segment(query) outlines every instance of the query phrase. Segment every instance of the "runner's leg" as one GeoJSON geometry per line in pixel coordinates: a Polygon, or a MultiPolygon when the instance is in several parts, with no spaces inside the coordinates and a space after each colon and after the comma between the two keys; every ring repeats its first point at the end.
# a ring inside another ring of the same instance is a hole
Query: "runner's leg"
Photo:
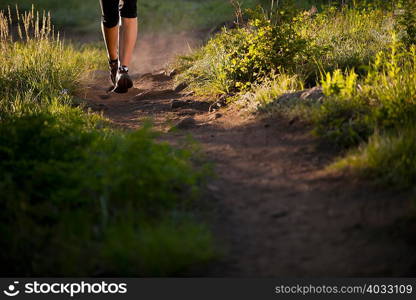
{"type": "Polygon", "coordinates": [[[122,18],[122,23],[120,33],[120,61],[122,66],[128,66],[130,65],[136,43],[138,32],[137,9],[137,0],[124,0],[124,4],[120,11],[120,14],[122,18]]]}
{"type": "Polygon", "coordinates": [[[108,56],[110,60],[114,60],[118,59],[118,54],[119,32],[119,22],[120,18],[119,7],[119,0],[100,0],[101,7],[102,11],[102,27],[103,35],[105,42],[108,56]]]}

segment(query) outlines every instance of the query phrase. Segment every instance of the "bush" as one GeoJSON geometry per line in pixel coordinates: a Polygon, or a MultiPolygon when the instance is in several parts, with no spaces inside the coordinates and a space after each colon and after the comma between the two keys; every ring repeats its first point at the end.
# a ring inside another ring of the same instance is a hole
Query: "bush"
{"type": "Polygon", "coordinates": [[[416,141],[413,137],[415,136],[416,132],[414,124],[410,125],[388,133],[383,134],[377,133],[370,138],[368,142],[360,146],[359,148],[352,151],[344,158],[335,163],[332,167],[337,168],[348,169],[357,174],[372,178],[378,183],[389,184],[395,187],[408,189],[414,187],[416,183],[416,141]]]}
{"type": "Polygon", "coordinates": [[[225,62],[222,67],[222,71],[224,75],[232,84],[228,87],[228,91],[241,90],[247,89],[251,84],[263,79],[273,71],[280,72],[289,69],[305,55],[306,41],[297,37],[289,22],[283,22],[278,25],[273,25],[271,21],[261,16],[249,22],[247,29],[240,29],[242,36],[236,35],[231,38],[225,33],[218,42],[219,45],[224,45],[224,50],[226,54],[225,62]],[[237,40],[234,44],[234,38],[237,40]]]}
{"type": "Polygon", "coordinates": [[[181,271],[185,266],[214,257],[210,237],[205,228],[190,221],[184,212],[196,195],[195,187],[200,177],[191,166],[188,153],[182,150],[175,150],[166,144],[156,143],[152,140],[152,134],[148,127],[129,134],[107,133],[89,127],[81,111],[76,110],[63,116],[43,113],[3,121],[0,125],[0,192],[2,196],[0,221],[2,255],[0,259],[4,267],[4,274],[63,275],[89,275],[99,273],[146,275],[163,275],[181,271]],[[193,238],[194,249],[201,249],[200,253],[186,256],[189,250],[187,244],[179,242],[193,238]],[[156,230],[162,230],[158,237],[149,244],[139,242],[156,230]],[[146,247],[155,247],[158,241],[164,249],[165,255],[152,253],[146,247]],[[113,259],[127,261],[124,266],[107,260],[110,254],[113,259]],[[104,262],[93,259],[101,254],[105,256],[104,262]],[[125,244],[124,252],[118,249],[117,243],[125,244]],[[167,228],[164,222],[170,222],[172,229],[167,228]],[[113,256],[115,250],[121,258],[113,256]],[[158,274],[150,273],[157,268],[158,274]],[[128,232],[119,232],[128,227],[128,232]],[[164,260],[172,261],[165,265],[164,260]],[[197,233],[205,237],[198,238],[197,233]]]}
{"type": "Polygon", "coordinates": [[[295,92],[299,90],[303,90],[303,81],[297,76],[290,76],[286,74],[278,74],[266,79],[260,84],[252,86],[252,91],[248,92],[243,95],[237,95],[235,104],[251,112],[255,112],[260,111],[268,113],[288,113],[288,109],[289,103],[280,101],[278,101],[279,97],[285,94],[295,92]]]}
{"type": "Polygon", "coordinates": [[[312,16],[308,14],[304,14],[301,21],[297,23],[296,30],[301,37],[316,45],[320,52],[313,53],[307,65],[303,66],[303,70],[308,84],[313,85],[319,82],[321,73],[331,72],[337,69],[343,70],[350,69],[355,69],[359,75],[365,75],[366,71],[366,66],[373,61],[375,56],[378,52],[386,50],[391,41],[391,32],[394,27],[394,20],[392,12],[368,6],[357,8],[351,8],[347,7],[339,8],[330,5],[320,12],[312,16]]]}
{"type": "Polygon", "coordinates": [[[399,3],[397,13],[397,20],[396,29],[402,33],[402,41],[408,46],[416,44],[416,5],[415,1],[411,0],[400,0],[399,3]]]}
{"type": "Polygon", "coordinates": [[[251,18],[247,25],[231,30],[224,29],[221,33],[212,38],[203,49],[199,50],[196,54],[180,59],[179,63],[182,74],[179,78],[188,82],[201,93],[222,94],[230,94],[241,91],[246,91],[254,84],[260,83],[272,73],[278,74],[285,71],[290,72],[296,64],[302,64],[310,50],[307,41],[299,37],[294,29],[295,17],[286,11],[279,11],[279,17],[274,21],[260,11],[251,11],[251,18]]]}
{"type": "Polygon", "coordinates": [[[318,127],[318,132],[322,135],[328,135],[334,129],[338,130],[336,135],[335,142],[339,142],[339,138],[345,138],[349,141],[353,136],[362,137],[358,139],[353,139],[344,146],[350,146],[366,139],[372,131],[376,129],[385,130],[403,127],[412,122],[416,116],[416,108],[414,100],[416,94],[414,73],[416,66],[416,47],[412,46],[410,50],[406,50],[393,33],[392,42],[388,51],[381,52],[377,55],[374,63],[369,66],[368,74],[361,80],[357,80],[358,76],[353,70],[344,75],[339,69],[332,74],[328,73],[322,82],[323,90],[328,97],[315,116],[314,120],[318,127]],[[342,128],[348,128],[347,132],[342,128]]]}
{"type": "Polygon", "coordinates": [[[299,11],[293,7],[284,5],[271,13],[267,13],[261,10],[250,11],[248,15],[249,20],[247,24],[235,29],[225,29],[210,40],[203,48],[188,56],[180,58],[177,64],[181,73],[177,80],[188,82],[193,89],[202,94],[233,94],[241,92],[249,92],[268,77],[278,74],[296,75],[308,86],[314,86],[318,84],[322,73],[331,72],[336,70],[355,69],[358,75],[364,75],[368,72],[366,66],[373,61],[376,54],[387,49],[391,41],[391,36],[390,32],[394,26],[393,13],[367,6],[360,9],[328,7],[321,12],[299,11]]]}
{"type": "Polygon", "coordinates": [[[71,95],[79,91],[81,82],[87,80],[91,70],[105,66],[105,54],[103,50],[90,46],[85,46],[78,48],[64,43],[53,31],[50,16],[46,14],[40,15],[33,10],[20,16],[18,24],[11,24],[7,15],[0,11],[0,23],[4,25],[0,29],[0,50],[8,55],[0,55],[0,118],[5,114],[19,114],[22,110],[33,109],[38,109],[43,106],[48,106],[53,102],[65,104],[71,104],[71,95]],[[16,26],[18,34],[14,35],[10,34],[16,26]]]}
{"type": "Polygon", "coordinates": [[[103,117],[76,107],[72,94],[77,91],[80,80],[87,80],[91,70],[101,66],[105,56],[103,52],[92,47],[76,48],[65,44],[53,35],[49,18],[37,19],[34,11],[21,16],[26,26],[24,32],[14,40],[9,35],[9,18],[0,12],[0,47],[5,54],[0,57],[0,232],[2,276],[156,276],[179,275],[191,267],[202,265],[216,256],[211,235],[204,224],[198,224],[190,211],[192,202],[198,195],[198,188],[205,172],[204,168],[195,168],[190,153],[156,141],[154,132],[147,126],[137,131],[128,133],[112,129],[103,117]]]}
{"type": "Polygon", "coordinates": [[[372,134],[373,130],[369,116],[371,114],[371,110],[363,99],[332,99],[327,97],[322,105],[313,107],[309,113],[310,114],[310,118],[314,126],[313,132],[322,137],[339,149],[346,148],[357,145],[365,140],[372,134]]]}
{"type": "MultiPolygon", "coordinates": [[[[318,114],[315,119],[321,135],[327,136],[332,128],[337,128],[340,133],[336,136],[344,139],[356,136],[362,137],[354,143],[348,143],[347,147],[365,141],[358,149],[353,151],[344,159],[333,166],[337,168],[347,168],[366,175],[384,183],[389,183],[401,188],[410,188],[416,184],[416,165],[414,136],[415,130],[413,123],[416,116],[416,83],[414,74],[416,70],[416,46],[412,45],[409,49],[399,41],[397,34],[392,34],[392,42],[388,51],[381,52],[377,55],[374,63],[369,66],[368,75],[354,83],[350,79],[353,73],[343,74],[339,71],[327,76],[324,86],[328,97],[324,105],[320,106],[320,111],[325,110],[325,114],[318,114]],[[347,107],[349,118],[340,118],[338,113],[343,107],[347,107]],[[360,127],[356,128],[357,123],[368,130],[362,135],[360,127]],[[347,133],[340,132],[344,127],[351,128],[347,133]],[[337,122],[336,126],[331,125],[337,122]],[[375,131],[375,135],[370,136],[375,131]]],[[[335,137],[335,142],[340,142],[335,137]]]]}

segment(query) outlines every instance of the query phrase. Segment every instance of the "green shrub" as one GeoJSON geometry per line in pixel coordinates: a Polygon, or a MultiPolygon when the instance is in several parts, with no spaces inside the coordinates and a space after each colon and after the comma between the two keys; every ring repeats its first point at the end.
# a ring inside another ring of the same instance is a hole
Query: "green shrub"
{"type": "Polygon", "coordinates": [[[205,225],[197,224],[193,219],[169,218],[171,219],[162,220],[155,224],[143,224],[137,229],[132,228],[130,222],[121,222],[116,226],[112,226],[107,232],[99,256],[99,264],[111,273],[123,276],[129,275],[134,276],[141,275],[164,276],[185,276],[191,272],[199,268],[203,268],[217,256],[217,250],[213,248],[212,236],[205,225]]]}
{"type": "Polygon", "coordinates": [[[353,146],[365,141],[372,132],[373,129],[370,124],[369,117],[371,111],[366,101],[362,98],[358,97],[357,82],[358,75],[352,70],[344,75],[340,70],[336,70],[332,73],[327,73],[322,80],[322,90],[326,97],[324,101],[321,105],[314,107],[310,113],[312,121],[314,125],[314,133],[325,138],[332,143],[341,148],[353,146]]]}
{"type": "Polygon", "coordinates": [[[251,112],[261,111],[268,113],[287,113],[288,109],[289,103],[284,103],[276,100],[285,93],[292,93],[303,89],[303,81],[297,76],[290,76],[286,74],[278,74],[266,79],[260,84],[252,86],[252,90],[242,95],[237,95],[236,105],[237,105],[251,112]]]}
{"type": "Polygon", "coordinates": [[[373,131],[370,118],[371,111],[366,102],[361,99],[332,99],[327,97],[322,105],[315,106],[309,114],[314,126],[313,132],[318,135],[324,138],[331,143],[339,148],[346,148],[357,145],[361,142],[366,141],[373,131]]]}
{"type": "Polygon", "coordinates": [[[90,127],[82,111],[75,110],[64,115],[42,113],[1,121],[0,126],[0,181],[1,207],[0,224],[2,235],[1,246],[2,250],[1,261],[7,274],[66,275],[90,275],[98,272],[115,274],[154,275],[163,275],[181,271],[186,267],[213,257],[210,236],[204,227],[188,221],[182,225],[187,216],[180,217],[195,197],[196,186],[200,176],[190,164],[189,153],[152,140],[152,133],[146,128],[127,134],[104,132],[90,127]],[[151,252],[145,248],[157,246],[139,242],[160,226],[169,236],[159,235],[159,246],[164,248],[166,257],[151,252]],[[125,252],[117,250],[127,263],[118,268],[109,262],[93,259],[102,252],[106,257],[118,249],[110,248],[119,244],[126,244],[125,252]],[[191,256],[184,254],[189,252],[187,244],[179,242],[193,238],[193,248],[202,250],[191,256]],[[172,223],[171,232],[160,223],[170,219],[172,223]],[[120,232],[120,227],[131,227],[125,235],[120,232]],[[197,232],[206,237],[198,240],[197,232]],[[170,264],[164,265],[164,259],[170,260],[170,264]],[[150,273],[156,268],[159,273],[150,273]]]}
{"type": "Polygon", "coordinates": [[[80,90],[80,83],[89,79],[91,70],[105,66],[105,54],[103,50],[92,46],[75,47],[62,41],[53,31],[50,16],[45,14],[40,15],[33,10],[19,16],[20,22],[12,24],[6,14],[0,11],[0,50],[8,55],[0,55],[0,118],[5,114],[17,114],[24,109],[34,109],[48,105],[53,102],[70,104],[72,94],[80,90]],[[16,27],[18,33],[15,37],[10,34],[16,27]]]}
{"type": "Polygon", "coordinates": [[[155,140],[155,134],[148,126],[133,132],[124,132],[112,129],[106,119],[76,106],[72,93],[78,91],[81,80],[87,80],[90,71],[101,66],[106,55],[92,47],[76,48],[66,44],[53,35],[49,18],[37,19],[34,11],[21,16],[26,27],[17,40],[11,40],[9,18],[0,13],[0,47],[4,54],[0,58],[0,236],[2,276],[160,276],[181,274],[191,267],[199,266],[216,257],[211,235],[204,224],[198,224],[190,211],[192,203],[198,195],[198,189],[206,169],[194,167],[190,151],[181,150],[155,140]]]}
{"type": "Polygon", "coordinates": [[[203,48],[188,56],[179,59],[178,68],[181,72],[178,80],[187,81],[193,89],[202,94],[231,94],[242,91],[249,91],[252,85],[256,86],[272,74],[279,74],[297,75],[309,86],[318,85],[321,73],[331,72],[336,70],[355,69],[358,75],[364,75],[368,72],[366,66],[373,61],[376,54],[387,49],[391,41],[391,31],[395,25],[392,12],[366,6],[360,9],[328,7],[320,12],[312,14],[308,11],[299,11],[291,7],[282,6],[270,14],[260,10],[249,12],[249,22],[239,28],[230,30],[224,29],[222,33],[216,35],[203,48]]]}
{"type": "Polygon", "coordinates": [[[397,30],[402,32],[402,41],[408,46],[416,44],[416,5],[415,1],[411,0],[401,0],[398,4],[398,9],[396,12],[398,21],[396,26],[397,30]]]}
{"type": "Polygon", "coordinates": [[[221,33],[212,38],[205,47],[194,55],[182,58],[181,68],[183,72],[179,79],[188,81],[192,86],[202,93],[221,94],[228,94],[247,90],[254,84],[260,83],[272,73],[290,72],[296,64],[302,64],[308,53],[310,47],[305,39],[300,38],[294,30],[295,17],[286,11],[279,11],[279,17],[274,21],[260,11],[251,11],[251,18],[247,25],[231,30],[224,29],[221,33]]]}
{"type": "Polygon", "coordinates": [[[400,188],[413,188],[416,183],[416,139],[412,138],[416,135],[414,124],[413,124],[394,131],[383,134],[378,133],[372,136],[368,142],[355,149],[344,158],[335,163],[332,168],[348,169],[359,175],[369,177],[382,184],[388,184],[400,188]]]}
{"type": "Polygon", "coordinates": [[[412,46],[410,50],[406,50],[393,33],[390,49],[377,54],[374,63],[370,64],[367,75],[358,80],[358,76],[353,70],[344,74],[339,70],[327,75],[322,81],[323,90],[327,97],[323,104],[312,112],[314,122],[316,126],[315,132],[322,136],[330,137],[336,144],[346,147],[351,146],[366,140],[375,129],[385,130],[404,127],[411,123],[416,116],[416,108],[414,100],[416,93],[415,85],[416,55],[416,48],[412,46]]]}
{"type": "Polygon", "coordinates": [[[415,129],[413,124],[416,116],[416,79],[415,75],[416,67],[416,46],[405,47],[399,40],[396,34],[393,34],[389,50],[379,53],[376,57],[374,63],[369,66],[368,74],[353,84],[345,84],[348,82],[352,83],[351,73],[343,75],[339,71],[327,77],[324,83],[328,97],[325,102],[319,109],[321,113],[316,115],[314,120],[318,125],[317,130],[320,135],[327,136],[334,127],[337,131],[336,137],[332,140],[338,143],[340,138],[345,140],[355,136],[361,137],[354,143],[348,143],[347,146],[368,140],[334,165],[335,168],[351,169],[357,173],[363,174],[381,182],[404,188],[412,188],[416,182],[416,174],[415,141],[414,137],[415,129]],[[339,111],[346,107],[348,118],[339,116],[339,111]],[[348,132],[342,132],[342,128],[349,128],[348,132]],[[363,136],[361,129],[366,128],[363,136]],[[363,126],[357,128],[357,124],[363,126]],[[375,135],[370,136],[374,131],[375,135]]]}
{"type": "Polygon", "coordinates": [[[340,9],[334,6],[330,6],[315,15],[311,16],[307,13],[303,15],[302,20],[296,23],[296,30],[301,37],[316,45],[322,51],[314,53],[311,57],[308,64],[303,67],[307,82],[312,85],[318,81],[321,73],[331,72],[337,69],[343,70],[350,69],[354,69],[361,75],[366,74],[366,66],[374,60],[374,57],[378,52],[386,50],[391,41],[391,32],[394,27],[393,12],[371,7],[352,8],[344,7],[340,9]]]}
{"type": "Polygon", "coordinates": [[[325,77],[322,81],[322,85],[323,93],[327,96],[339,96],[343,98],[352,98],[356,94],[357,80],[358,76],[353,69],[349,74],[343,75],[341,70],[337,69],[332,73],[327,73],[325,77]]]}
{"type": "Polygon", "coordinates": [[[231,37],[225,33],[219,41],[214,42],[214,44],[224,45],[224,51],[226,54],[225,61],[221,70],[224,75],[232,84],[228,87],[228,91],[241,90],[247,89],[251,83],[255,83],[269,75],[272,71],[276,72],[283,71],[292,67],[296,62],[300,63],[306,53],[306,41],[299,38],[288,21],[283,21],[277,25],[273,24],[271,20],[260,15],[248,23],[248,28],[240,29],[240,34],[233,35],[231,31],[231,37]]]}

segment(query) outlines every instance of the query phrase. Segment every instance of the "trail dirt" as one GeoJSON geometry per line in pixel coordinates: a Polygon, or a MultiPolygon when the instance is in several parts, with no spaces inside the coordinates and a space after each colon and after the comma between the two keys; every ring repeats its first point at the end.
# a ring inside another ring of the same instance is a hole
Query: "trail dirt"
{"type": "Polygon", "coordinates": [[[156,129],[166,133],[162,138],[173,143],[190,135],[199,143],[208,160],[213,162],[217,176],[208,182],[204,199],[212,208],[210,222],[214,233],[225,254],[221,260],[197,275],[206,276],[262,277],[281,276],[416,276],[416,254],[408,223],[400,218],[408,212],[411,203],[404,194],[373,186],[342,174],[327,173],[324,169],[334,158],[334,154],[311,135],[307,125],[297,122],[293,123],[281,117],[269,118],[242,115],[232,108],[209,112],[210,101],[198,98],[184,91],[175,91],[170,77],[161,72],[148,73],[134,76],[135,88],[122,95],[105,93],[108,87],[107,73],[98,71],[95,75],[95,80],[88,85],[83,96],[92,109],[103,112],[115,125],[130,130],[138,129],[147,118],[152,119],[156,129]],[[175,124],[181,129],[174,131],[168,131],[175,124]]]}

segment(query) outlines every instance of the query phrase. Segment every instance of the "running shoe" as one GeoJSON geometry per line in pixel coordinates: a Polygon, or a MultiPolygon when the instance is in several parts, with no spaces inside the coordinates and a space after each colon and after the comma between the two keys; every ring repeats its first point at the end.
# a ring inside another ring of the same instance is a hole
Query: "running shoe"
{"type": "Polygon", "coordinates": [[[133,87],[133,82],[131,78],[128,73],[128,67],[124,66],[120,66],[118,69],[115,80],[115,85],[114,92],[119,93],[126,93],[129,89],[133,87]]]}

